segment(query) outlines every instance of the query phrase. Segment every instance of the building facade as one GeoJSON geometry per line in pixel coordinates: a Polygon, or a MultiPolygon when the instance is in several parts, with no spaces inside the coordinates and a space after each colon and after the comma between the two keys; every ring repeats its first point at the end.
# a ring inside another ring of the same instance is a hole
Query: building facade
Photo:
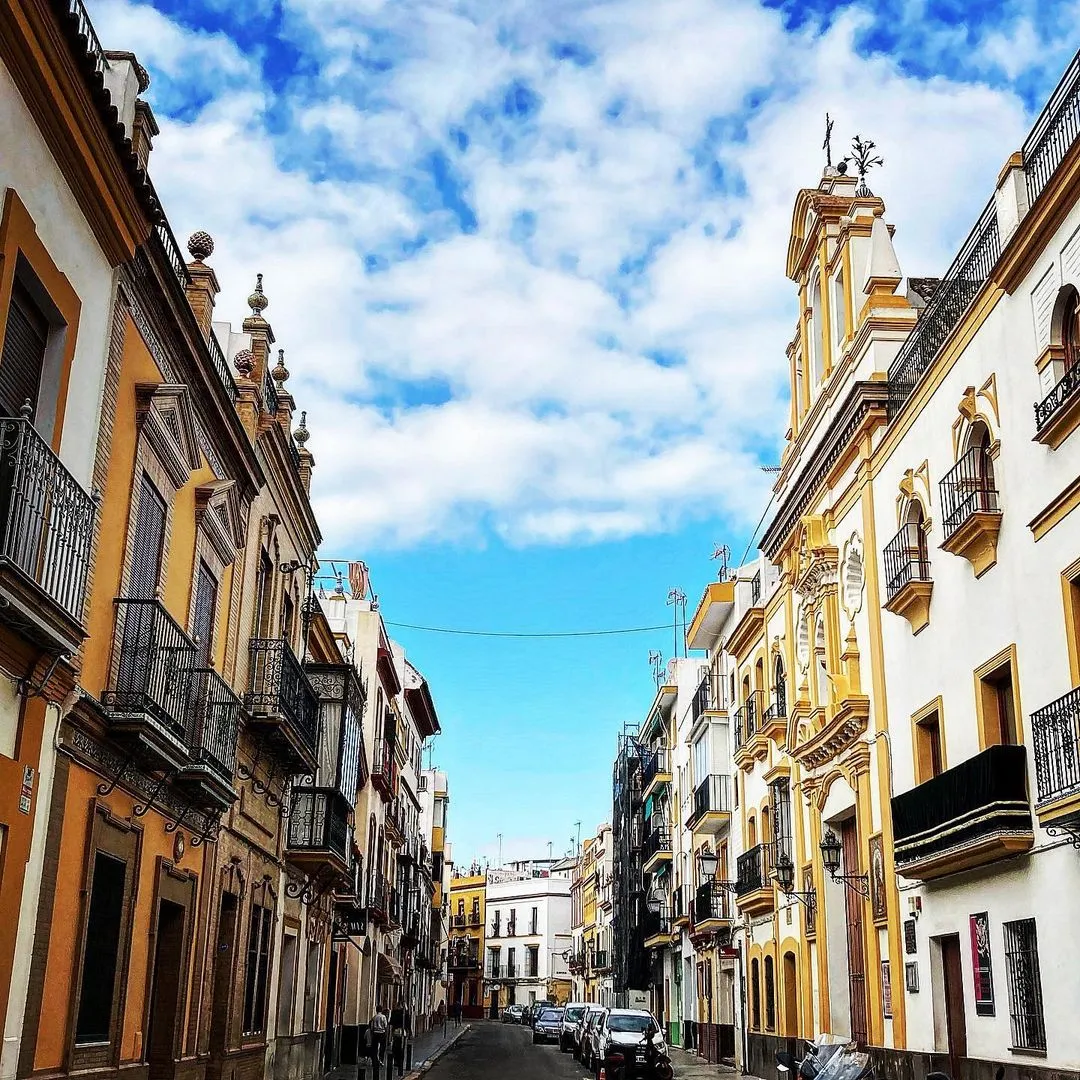
{"type": "Polygon", "coordinates": [[[452,1008],[459,1011],[462,1017],[474,1019],[482,1018],[485,1013],[484,967],[486,875],[474,864],[451,878],[449,894],[449,941],[447,951],[448,991],[452,1008]]]}
{"type": "Polygon", "coordinates": [[[611,827],[606,823],[599,826],[595,835],[586,839],[574,869],[571,882],[571,929],[572,941],[569,965],[571,980],[570,1000],[612,1006],[614,1002],[611,957],[611,921],[613,893],[611,827]]]}

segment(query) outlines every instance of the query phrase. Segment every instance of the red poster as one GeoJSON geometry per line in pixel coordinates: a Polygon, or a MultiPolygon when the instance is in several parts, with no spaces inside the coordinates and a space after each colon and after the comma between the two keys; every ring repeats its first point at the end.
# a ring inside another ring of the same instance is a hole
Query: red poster
{"type": "Polygon", "coordinates": [[[994,992],[993,987],[988,913],[982,912],[969,917],[976,1010],[977,1016],[991,1016],[995,1014],[994,992]]]}

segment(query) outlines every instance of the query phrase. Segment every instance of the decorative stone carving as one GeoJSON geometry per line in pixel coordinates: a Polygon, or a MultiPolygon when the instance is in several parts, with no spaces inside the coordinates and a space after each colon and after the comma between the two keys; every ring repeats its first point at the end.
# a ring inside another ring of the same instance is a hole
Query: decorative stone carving
{"type": "Polygon", "coordinates": [[[201,263],[213,253],[215,245],[212,237],[205,231],[200,230],[191,234],[187,243],[187,249],[197,263],[201,263]]]}

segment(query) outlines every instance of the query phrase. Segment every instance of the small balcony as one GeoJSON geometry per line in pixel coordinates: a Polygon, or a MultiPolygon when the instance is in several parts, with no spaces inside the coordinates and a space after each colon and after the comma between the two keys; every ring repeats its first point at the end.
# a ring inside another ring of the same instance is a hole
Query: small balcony
{"type": "Polygon", "coordinates": [[[761,733],[765,703],[763,690],[758,689],[750,692],[745,702],[737,711],[735,717],[735,751],[737,762],[741,767],[746,767],[759,753],[763,756],[767,745],[764,739],[757,739],[761,733]]]}
{"type": "Polygon", "coordinates": [[[896,535],[885,547],[884,554],[886,597],[884,608],[909,620],[913,634],[920,631],[929,623],[929,611],[933,585],[925,537],[921,523],[913,521],[904,524],[896,535]]]}
{"type": "Polygon", "coordinates": [[[666,947],[670,944],[671,930],[670,918],[667,910],[663,909],[657,912],[646,911],[643,918],[644,948],[666,947]]]}
{"type": "Polygon", "coordinates": [[[295,787],[291,789],[287,834],[287,858],[313,877],[328,868],[343,877],[347,873],[350,861],[350,805],[336,789],[317,787],[295,787]]]}
{"type": "Polygon", "coordinates": [[[668,758],[668,751],[664,748],[657,748],[645,757],[642,767],[642,782],[646,799],[653,794],[663,786],[671,783],[671,773],[668,758]]]}
{"type": "Polygon", "coordinates": [[[897,872],[914,880],[932,880],[957,871],[985,865],[1030,849],[1034,841],[1032,814],[1027,795],[1026,746],[995,745],[941,774],[892,799],[895,859],[897,872]]]}
{"type": "Polygon", "coordinates": [[[36,645],[53,653],[76,654],[86,635],[82,621],[97,504],[66,469],[27,417],[0,418],[0,599],[0,619],[36,645]]]}
{"type": "Polygon", "coordinates": [[[968,559],[977,578],[995,564],[997,542],[1002,516],[995,484],[992,460],[988,450],[982,446],[975,446],[966,452],[939,483],[943,518],[943,550],[968,559]]]}
{"type": "Polygon", "coordinates": [[[1056,449],[1075,426],[1080,410],[1080,363],[1074,361],[1042,401],[1035,404],[1036,441],[1056,449]]]}
{"type": "Polygon", "coordinates": [[[389,802],[396,797],[399,786],[399,770],[393,742],[384,738],[378,738],[375,743],[371,777],[371,782],[385,802],[389,802]]]}
{"type": "Polygon", "coordinates": [[[726,828],[730,820],[731,805],[730,792],[730,777],[714,774],[706,777],[694,790],[692,811],[686,823],[688,827],[698,833],[715,835],[726,828]]]}
{"type": "Polygon", "coordinates": [[[652,874],[662,863],[672,861],[672,836],[670,827],[665,824],[653,828],[646,839],[643,850],[643,872],[652,874]]]}
{"type": "Polygon", "coordinates": [[[710,714],[721,715],[724,711],[723,685],[720,675],[715,673],[706,673],[694,694],[691,705],[692,715],[692,723],[696,725],[703,715],[710,714]]]}
{"type": "Polygon", "coordinates": [[[394,843],[405,845],[405,830],[404,809],[400,800],[396,798],[386,806],[384,819],[388,835],[394,843]]]}
{"type": "Polygon", "coordinates": [[[255,729],[269,735],[294,773],[314,773],[316,769],[319,719],[319,698],[287,641],[283,639],[251,639],[249,646],[249,690],[245,699],[255,729]]]}
{"type": "Polygon", "coordinates": [[[400,945],[403,949],[412,950],[418,946],[420,941],[420,914],[416,912],[411,914],[405,919],[400,940],[400,945]]]}
{"type": "Polygon", "coordinates": [[[787,732],[787,716],[786,693],[784,687],[775,687],[773,691],[773,698],[761,714],[760,731],[763,737],[776,740],[785,739],[787,732]]]}
{"type": "Polygon", "coordinates": [[[671,922],[673,929],[685,924],[691,919],[693,906],[689,886],[681,884],[672,888],[670,906],[671,922]]]}
{"type": "Polygon", "coordinates": [[[1031,725],[1038,791],[1035,810],[1042,825],[1062,829],[1073,835],[1080,835],[1080,688],[1075,688],[1060,698],[1032,714],[1031,725]]]}
{"type": "Polygon", "coordinates": [[[197,806],[226,810],[237,797],[233,788],[238,734],[243,707],[240,699],[215,670],[198,668],[192,672],[193,699],[189,741],[189,759],[176,778],[177,785],[185,790],[197,806]]]}
{"type": "Polygon", "coordinates": [[[714,931],[729,925],[732,919],[732,909],[731,896],[726,886],[722,882],[714,880],[703,883],[697,890],[694,899],[694,931],[704,933],[714,931]]]}
{"type": "Polygon", "coordinates": [[[481,962],[478,950],[474,949],[456,949],[451,947],[448,954],[448,970],[463,972],[481,970],[481,962]]]}
{"type": "Polygon", "coordinates": [[[611,969],[610,953],[606,950],[598,950],[594,953],[593,960],[593,967],[598,972],[605,972],[611,969]]]}
{"type": "Polygon", "coordinates": [[[372,921],[378,925],[385,927],[389,923],[390,903],[390,895],[391,891],[388,880],[380,873],[375,878],[371,886],[369,901],[369,911],[372,921]]]}
{"type": "Polygon", "coordinates": [[[188,765],[192,698],[192,687],[197,651],[194,643],[156,599],[116,599],[116,624],[109,687],[101,698],[109,717],[112,736],[150,767],[178,771],[188,765]]]}
{"type": "Polygon", "coordinates": [[[736,886],[737,904],[739,908],[752,916],[766,914],[774,909],[774,892],[771,877],[771,844],[759,844],[738,857],[737,863],[736,886]]]}

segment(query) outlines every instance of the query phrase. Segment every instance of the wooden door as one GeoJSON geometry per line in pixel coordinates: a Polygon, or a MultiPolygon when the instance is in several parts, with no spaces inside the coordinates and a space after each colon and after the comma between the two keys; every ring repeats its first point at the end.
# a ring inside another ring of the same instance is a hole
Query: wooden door
{"type": "MultiPolygon", "coordinates": [[[[868,1031],[866,993],[864,925],[863,921],[864,901],[859,892],[845,884],[846,926],[849,981],[849,996],[852,1039],[861,1047],[868,1043],[868,1031]]],[[[860,874],[860,863],[858,855],[857,825],[853,818],[841,824],[841,837],[843,853],[843,873],[849,875],[860,874]]]]}
{"type": "Polygon", "coordinates": [[[955,1075],[957,1068],[957,1059],[967,1057],[965,1004],[960,941],[958,934],[940,939],[944,982],[949,1051],[951,1062],[951,1072],[955,1075]]]}

